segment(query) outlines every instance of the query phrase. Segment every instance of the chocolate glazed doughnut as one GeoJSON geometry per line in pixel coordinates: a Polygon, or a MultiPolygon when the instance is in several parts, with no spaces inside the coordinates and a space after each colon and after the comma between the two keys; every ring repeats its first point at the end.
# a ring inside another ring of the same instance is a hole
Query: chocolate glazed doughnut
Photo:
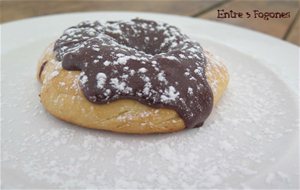
{"type": "MultiPolygon", "coordinates": [[[[206,76],[208,66],[207,55],[199,44],[180,32],[176,27],[163,23],[158,23],[153,21],[138,19],[134,19],[126,22],[120,21],[108,22],[104,24],[97,22],[83,22],[76,26],[67,29],[61,37],[54,43],[53,52],[55,61],[59,63],[64,71],[80,72],[78,83],[83,94],[88,101],[95,105],[108,105],[121,100],[133,100],[150,107],[154,109],[167,109],[174,110],[180,117],[183,120],[185,128],[192,128],[201,126],[211,112],[214,104],[214,95],[210,85],[206,76]]],[[[224,86],[224,90],[227,85],[228,78],[226,69],[222,67],[224,86]]],[[[48,65],[42,64],[41,70],[48,65]]]]}
{"type": "Polygon", "coordinates": [[[206,60],[201,47],[198,43],[192,41],[186,36],[180,33],[177,28],[164,24],[159,24],[153,21],[134,19],[130,22],[112,22],[102,25],[98,22],[80,24],[76,27],[71,27],[56,41],[54,49],[57,53],[56,58],[61,61],[64,69],[69,70],[81,70],[80,85],[86,98],[93,103],[107,103],[119,99],[134,99],[147,105],[160,108],[165,107],[173,109],[182,117],[185,122],[186,127],[190,128],[200,126],[211,112],[213,103],[213,96],[210,88],[206,80],[205,71],[206,60]]]}

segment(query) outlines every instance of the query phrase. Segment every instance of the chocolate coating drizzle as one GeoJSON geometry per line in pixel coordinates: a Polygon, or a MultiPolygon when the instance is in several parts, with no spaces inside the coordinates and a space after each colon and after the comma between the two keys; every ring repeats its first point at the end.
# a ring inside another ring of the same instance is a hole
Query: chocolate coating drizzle
{"type": "Polygon", "coordinates": [[[39,76],[39,80],[40,79],[43,71],[45,67],[48,62],[46,61],[44,61],[40,67],[38,78],[39,76]]]}
{"type": "Polygon", "coordinates": [[[98,22],[83,22],[76,26],[67,29],[61,37],[56,41],[54,49],[57,61],[62,61],[63,68],[67,70],[77,70],[81,71],[79,83],[82,90],[87,99],[92,102],[102,104],[111,102],[120,99],[133,99],[150,106],[157,108],[169,108],[175,110],[181,117],[184,121],[187,128],[197,127],[201,126],[212,110],[213,100],[213,95],[206,79],[205,73],[206,59],[201,46],[184,35],[175,27],[164,23],[158,23],[153,21],[136,19],[126,22],[108,22],[103,25],[98,22]]]}

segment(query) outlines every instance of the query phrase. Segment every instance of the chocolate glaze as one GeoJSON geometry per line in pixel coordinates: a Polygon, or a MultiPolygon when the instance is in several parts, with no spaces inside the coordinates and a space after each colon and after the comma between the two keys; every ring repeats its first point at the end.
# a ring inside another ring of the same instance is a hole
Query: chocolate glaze
{"type": "Polygon", "coordinates": [[[41,76],[41,75],[44,69],[46,64],[47,64],[47,61],[44,61],[41,66],[39,71],[39,75],[38,76],[40,80],[41,76]]]}
{"type": "Polygon", "coordinates": [[[164,23],[158,23],[153,21],[136,19],[126,22],[108,22],[103,25],[98,22],[83,22],[78,25],[65,30],[64,34],[56,41],[54,49],[56,53],[56,59],[62,62],[62,67],[67,70],[81,70],[79,83],[84,94],[89,101],[100,104],[108,103],[120,99],[133,99],[150,106],[157,108],[167,108],[175,110],[181,117],[184,121],[187,128],[197,127],[201,126],[212,110],[213,100],[213,95],[206,79],[205,73],[206,59],[201,46],[184,35],[175,27],[164,23]]]}

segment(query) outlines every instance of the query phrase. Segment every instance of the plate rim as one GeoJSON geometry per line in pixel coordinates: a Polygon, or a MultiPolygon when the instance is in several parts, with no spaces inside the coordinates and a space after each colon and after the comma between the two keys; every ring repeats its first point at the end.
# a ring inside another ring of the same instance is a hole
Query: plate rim
{"type": "Polygon", "coordinates": [[[99,14],[103,13],[122,14],[142,14],[163,15],[167,16],[184,18],[196,20],[200,20],[206,22],[216,23],[216,24],[228,26],[237,29],[242,30],[246,30],[250,32],[256,33],[258,35],[263,35],[261,36],[272,38],[279,41],[295,47],[295,48],[299,48],[300,46],[294,44],[290,42],[274,36],[258,31],[248,28],[231,24],[229,23],[223,22],[219,22],[214,20],[204,19],[200,17],[193,17],[185,15],[179,15],[168,13],[152,12],[132,11],[127,11],[125,10],[121,11],[107,10],[104,10],[100,11],[89,11],[83,12],[77,11],[73,12],[55,13],[57,14],[40,15],[31,17],[23,18],[6,22],[0,24],[0,27],[10,27],[10,25],[18,24],[22,22],[31,22],[37,20],[51,18],[63,16],[75,15],[84,14],[99,14]]]}

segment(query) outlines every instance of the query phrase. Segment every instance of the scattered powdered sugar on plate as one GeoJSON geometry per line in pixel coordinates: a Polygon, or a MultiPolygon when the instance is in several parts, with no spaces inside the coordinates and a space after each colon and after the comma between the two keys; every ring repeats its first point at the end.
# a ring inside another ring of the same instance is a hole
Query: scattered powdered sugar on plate
{"type": "MultiPolygon", "coordinates": [[[[282,82],[274,75],[256,61],[244,55],[227,50],[229,55],[224,58],[230,72],[230,84],[223,97],[203,127],[169,134],[151,135],[125,135],[81,128],[54,118],[44,110],[38,99],[39,86],[35,80],[31,69],[26,67],[19,70],[18,79],[8,74],[3,74],[2,93],[1,107],[6,111],[2,113],[2,183],[3,187],[22,188],[38,188],[42,187],[53,188],[149,188],[191,189],[208,188],[251,188],[247,181],[263,173],[263,188],[273,188],[278,186],[290,187],[290,180],[298,173],[283,171],[268,171],[271,166],[277,164],[288,149],[290,136],[297,131],[296,109],[293,98],[282,82]]],[[[177,98],[176,91],[170,87],[167,98],[177,98]]],[[[4,64],[2,69],[8,73],[13,68],[12,64],[4,64]]],[[[100,87],[105,76],[100,74],[97,78],[100,87]]],[[[111,81],[119,88],[127,88],[117,81],[111,81]]],[[[160,77],[163,81],[163,72],[160,77]]]]}

